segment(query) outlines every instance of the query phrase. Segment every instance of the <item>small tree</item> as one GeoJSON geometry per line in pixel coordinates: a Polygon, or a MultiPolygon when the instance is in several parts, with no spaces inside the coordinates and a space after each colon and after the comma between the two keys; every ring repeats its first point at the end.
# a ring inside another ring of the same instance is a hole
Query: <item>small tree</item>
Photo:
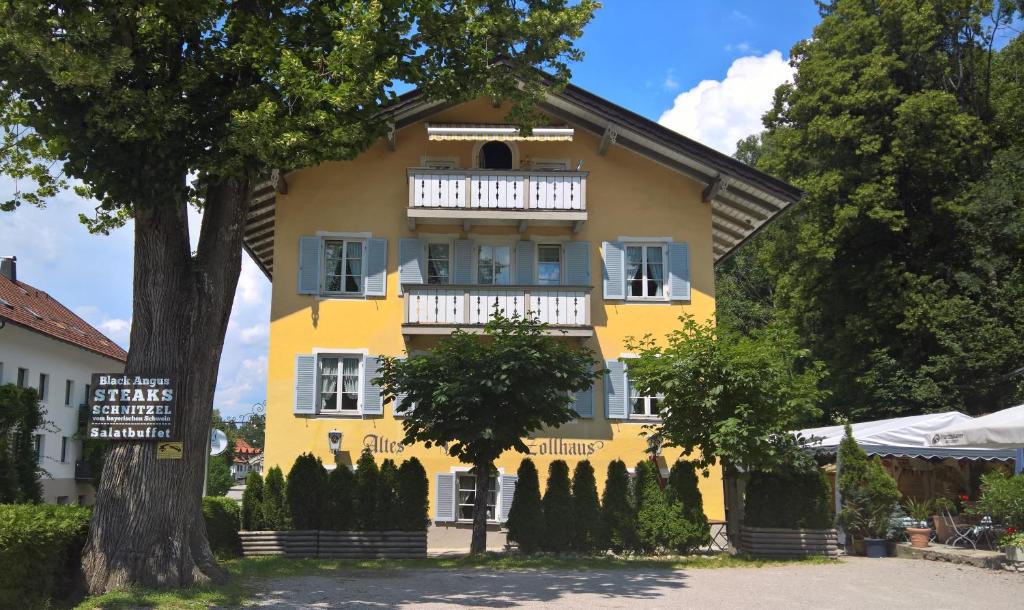
{"type": "Polygon", "coordinates": [[[206,496],[225,496],[234,483],[234,479],[231,473],[229,457],[224,454],[210,457],[208,464],[207,485],[206,496]]]}
{"type": "Polygon", "coordinates": [[[269,469],[264,484],[263,519],[264,526],[269,530],[283,530],[289,528],[289,523],[285,493],[285,479],[282,471],[277,465],[269,469]]]}
{"type": "Polygon", "coordinates": [[[400,507],[397,500],[397,485],[398,469],[393,459],[387,458],[382,461],[379,473],[379,478],[377,490],[377,506],[380,513],[380,529],[385,530],[399,529],[398,524],[400,520],[400,507]]]}
{"type": "Polygon", "coordinates": [[[610,549],[617,553],[637,548],[638,544],[634,506],[630,499],[630,483],[629,474],[625,463],[620,460],[614,460],[608,466],[606,482],[602,497],[602,547],[610,549]]]}
{"type": "Polygon", "coordinates": [[[293,528],[299,530],[316,530],[321,528],[321,523],[324,512],[323,508],[327,474],[320,459],[311,453],[304,453],[297,457],[288,475],[286,492],[287,504],[293,528]]]}
{"type": "Polygon", "coordinates": [[[538,473],[531,458],[523,458],[517,472],[517,481],[507,522],[508,539],[517,543],[520,552],[531,555],[541,549],[545,533],[544,516],[539,486],[538,473]]]}
{"type": "Polygon", "coordinates": [[[573,506],[568,466],[564,460],[555,460],[550,464],[546,484],[546,488],[543,498],[544,521],[545,531],[542,547],[545,551],[556,552],[565,552],[572,548],[574,526],[573,519],[573,506]]]}
{"type": "Polygon", "coordinates": [[[379,491],[380,473],[374,457],[369,448],[364,448],[357,462],[354,478],[354,505],[358,530],[380,530],[382,521],[379,502],[380,498],[379,491]]]}
{"type": "Polygon", "coordinates": [[[682,554],[688,554],[710,542],[710,526],[703,508],[702,494],[699,489],[696,466],[691,461],[681,460],[673,464],[665,491],[670,510],[679,517],[674,534],[668,542],[669,546],[682,554]]]}
{"type": "Polygon", "coordinates": [[[477,474],[471,553],[483,553],[486,548],[488,477],[479,474],[494,472],[494,461],[509,449],[530,453],[523,439],[543,427],[555,427],[574,419],[572,394],[590,388],[595,376],[592,352],[585,348],[576,349],[561,339],[546,335],[547,326],[533,319],[507,318],[498,311],[494,318],[484,326],[484,337],[459,330],[441,340],[430,354],[405,358],[382,358],[377,382],[389,395],[404,396],[399,407],[409,413],[403,421],[405,444],[424,442],[428,448],[439,444],[452,456],[471,465],[477,474]]]}
{"type": "Polygon", "coordinates": [[[671,509],[659,481],[659,476],[655,465],[645,459],[636,465],[634,483],[637,501],[636,520],[640,549],[648,553],[672,546],[678,526],[679,515],[671,509]]]}
{"type": "Polygon", "coordinates": [[[870,459],[853,437],[851,427],[847,425],[845,435],[840,447],[841,457],[839,477],[839,484],[842,497],[842,509],[837,516],[837,522],[854,538],[870,537],[877,538],[886,537],[893,512],[897,508],[901,496],[896,481],[886,473],[879,458],[870,459]]]}
{"type": "Polygon", "coordinates": [[[398,470],[397,477],[397,501],[399,508],[398,529],[405,531],[424,531],[428,525],[428,482],[425,470],[417,458],[413,457],[402,463],[398,470]]]}
{"type": "Polygon", "coordinates": [[[846,424],[844,436],[837,451],[837,462],[839,469],[837,482],[842,499],[851,494],[863,484],[868,467],[869,459],[867,454],[859,445],[853,436],[851,425],[846,424]]]}
{"type": "Polygon", "coordinates": [[[355,528],[357,524],[354,513],[354,495],[355,481],[353,473],[347,466],[339,465],[328,474],[325,495],[325,506],[323,522],[324,528],[336,531],[347,531],[355,528]]]}
{"type": "Polygon", "coordinates": [[[34,446],[33,432],[44,424],[44,420],[37,392],[31,388],[19,388],[13,384],[0,385],[0,503],[32,503],[41,501],[42,490],[39,480],[42,471],[34,446]]]}
{"type": "Polygon", "coordinates": [[[246,476],[246,486],[243,492],[241,513],[242,529],[252,531],[264,529],[263,511],[264,495],[264,485],[262,476],[258,472],[252,471],[246,476]]]}
{"type": "Polygon", "coordinates": [[[577,551],[587,553],[593,552],[599,544],[601,520],[601,513],[596,486],[595,474],[592,466],[588,460],[584,460],[577,463],[573,473],[572,488],[573,534],[572,548],[577,551]]]}

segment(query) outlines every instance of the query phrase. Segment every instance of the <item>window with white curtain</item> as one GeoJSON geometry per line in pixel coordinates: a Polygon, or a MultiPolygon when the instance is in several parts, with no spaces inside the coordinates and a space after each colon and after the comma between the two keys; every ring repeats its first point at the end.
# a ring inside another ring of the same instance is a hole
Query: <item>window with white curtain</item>
{"type": "Polygon", "coordinates": [[[364,243],[359,240],[325,240],[323,245],[324,261],[324,270],[323,285],[325,293],[344,294],[361,294],[363,290],[363,261],[364,243]]]}
{"type": "Polygon", "coordinates": [[[626,245],[626,265],[627,299],[665,299],[665,247],[661,245],[626,245]]]}
{"type": "Polygon", "coordinates": [[[318,410],[322,412],[357,412],[359,407],[360,369],[361,359],[357,356],[332,356],[319,356],[318,363],[319,390],[318,395],[318,410]]]}
{"type": "Polygon", "coordinates": [[[507,285],[511,283],[511,247],[507,245],[480,245],[478,252],[478,283],[482,285],[507,285]]]}
{"type": "MultiPolygon", "coordinates": [[[[474,514],[476,487],[476,475],[467,473],[461,473],[457,476],[458,498],[458,510],[457,519],[465,521],[472,521],[474,514]]],[[[497,479],[492,474],[488,481],[487,519],[491,521],[496,520],[497,490],[497,479]]]]}
{"type": "Polygon", "coordinates": [[[450,283],[450,244],[446,243],[430,243],[427,247],[427,283],[435,285],[446,285],[450,283]]]}

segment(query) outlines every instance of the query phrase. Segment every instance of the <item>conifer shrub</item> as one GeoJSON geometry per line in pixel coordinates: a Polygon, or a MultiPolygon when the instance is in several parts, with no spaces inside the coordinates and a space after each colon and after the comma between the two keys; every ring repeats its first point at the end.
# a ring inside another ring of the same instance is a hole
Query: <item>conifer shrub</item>
{"type": "Polygon", "coordinates": [[[222,496],[208,496],[203,498],[202,509],[207,535],[211,550],[219,557],[229,558],[238,556],[241,552],[241,541],[239,535],[239,528],[241,524],[240,507],[236,501],[222,496]]]}
{"type": "Polygon", "coordinates": [[[556,460],[550,463],[545,493],[542,500],[544,515],[545,534],[542,543],[542,549],[551,552],[565,552],[571,549],[573,534],[573,510],[568,466],[564,460],[556,460]]]}
{"type": "Polygon", "coordinates": [[[517,543],[520,552],[530,554],[540,551],[545,534],[544,515],[537,470],[531,458],[524,458],[517,471],[517,481],[507,522],[508,539],[517,543]]]}
{"type": "Polygon", "coordinates": [[[636,528],[635,506],[631,500],[631,490],[629,475],[626,465],[620,460],[614,460],[609,464],[601,503],[602,521],[602,548],[606,548],[618,553],[635,550],[639,544],[636,528]]]}
{"type": "Polygon", "coordinates": [[[354,516],[354,495],[355,481],[353,472],[346,465],[339,465],[328,473],[324,500],[325,512],[322,522],[322,529],[338,531],[348,531],[356,528],[356,520],[354,516]]]}
{"type": "Polygon", "coordinates": [[[282,470],[277,465],[268,470],[267,476],[264,482],[264,495],[262,508],[263,524],[267,530],[285,530],[290,528],[285,493],[285,480],[282,470]]]}
{"type": "Polygon", "coordinates": [[[601,514],[593,467],[588,460],[579,461],[574,470],[572,482],[573,535],[572,548],[578,552],[591,553],[597,549],[600,543],[600,536],[601,514]]]}
{"type": "Polygon", "coordinates": [[[899,507],[900,494],[896,481],[886,473],[878,456],[870,459],[853,437],[851,428],[848,424],[839,449],[839,485],[842,498],[842,509],[837,517],[839,523],[853,538],[885,538],[889,532],[892,516],[899,507]]]}
{"type": "Polygon", "coordinates": [[[413,457],[402,463],[398,469],[396,489],[398,512],[398,520],[395,529],[406,531],[425,531],[429,525],[428,512],[429,503],[428,496],[429,486],[425,470],[417,458],[413,457]]]}
{"type": "Polygon", "coordinates": [[[321,528],[321,520],[324,513],[323,508],[327,474],[320,459],[311,453],[304,453],[297,457],[288,475],[286,490],[287,503],[292,527],[297,530],[317,530],[321,528]]]}
{"type": "Polygon", "coordinates": [[[400,508],[397,501],[397,484],[398,468],[393,459],[387,458],[382,461],[379,472],[379,478],[377,490],[377,505],[380,512],[380,530],[391,530],[398,529],[397,525],[400,520],[400,508]]]}
{"type": "Polygon", "coordinates": [[[659,483],[659,476],[655,466],[647,459],[636,464],[634,483],[637,502],[637,528],[640,550],[646,553],[653,553],[661,549],[668,548],[674,540],[674,535],[681,517],[671,510],[665,494],[659,483]]]}
{"type": "Polygon", "coordinates": [[[354,501],[357,529],[364,530],[380,530],[382,525],[379,503],[380,499],[379,490],[380,473],[373,454],[369,449],[365,448],[358,459],[355,472],[354,501]]]}
{"type": "Polygon", "coordinates": [[[681,554],[689,554],[710,542],[710,526],[703,508],[702,496],[698,486],[697,469],[693,462],[682,460],[676,462],[671,469],[665,493],[671,511],[679,517],[666,543],[668,547],[681,554]]]}
{"type": "Polygon", "coordinates": [[[774,473],[752,472],[746,487],[744,511],[744,524],[754,527],[801,529],[826,529],[832,527],[833,515],[831,494],[826,476],[816,466],[811,469],[774,473]]]}
{"type": "Polygon", "coordinates": [[[242,497],[241,518],[241,525],[243,530],[254,531],[265,529],[263,516],[264,488],[263,479],[259,472],[252,471],[248,473],[242,497]]]}

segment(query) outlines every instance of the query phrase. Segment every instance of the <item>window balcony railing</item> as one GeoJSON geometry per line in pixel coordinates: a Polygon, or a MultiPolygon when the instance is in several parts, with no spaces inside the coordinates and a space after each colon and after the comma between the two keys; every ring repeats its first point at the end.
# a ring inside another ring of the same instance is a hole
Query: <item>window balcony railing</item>
{"type": "Polygon", "coordinates": [[[457,328],[480,328],[494,317],[496,312],[502,312],[507,316],[532,316],[551,326],[552,334],[564,334],[574,336],[591,336],[590,300],[591,286],[577,286],[508,285],[504,286],[466,285],[404,285],[405,312],[403,330],[407,334],[446,334],[457,328]]]}
{"type": "Polygon", "coordinates": [[[478,210],[508,210],[582,212],[586,211],[586,186],[587,172],[561,171],[519,171],[412,168],[408,170],[409,188],[409,208],[466,208],[478,210]]]}

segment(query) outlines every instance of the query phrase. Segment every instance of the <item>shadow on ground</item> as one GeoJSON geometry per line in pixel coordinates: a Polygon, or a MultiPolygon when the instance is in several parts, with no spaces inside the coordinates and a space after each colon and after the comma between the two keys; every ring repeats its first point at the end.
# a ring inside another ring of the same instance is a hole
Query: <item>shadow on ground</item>
{"type": "Polygon", "coordinates": [[[372,608],[427,604],[497,608],[503,608],[557,601],[565,596],[585,594],[641,602],[657,599],[670,590],[685,588],[685,572],[661,569],[629,571],[625,570],[556,571],[464,569],[458,570],[378,571],[374,570],[340,571],[334,576],[296,577],[265,582],[262,591],[256,594],[254,601],[258,607],[282,609],[301,608],[372,608]]]}

